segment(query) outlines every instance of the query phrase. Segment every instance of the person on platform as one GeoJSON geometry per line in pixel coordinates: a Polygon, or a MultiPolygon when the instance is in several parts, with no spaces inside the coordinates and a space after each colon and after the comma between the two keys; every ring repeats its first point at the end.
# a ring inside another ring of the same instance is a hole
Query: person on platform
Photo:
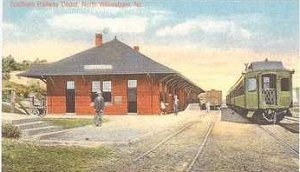
{"type": "Polygon", "coordinates": [[[96,93],[97,95],[97,96],[94,100],[94,106],[96,114],[94,118],[94,122],[96,126],[101,126],[102,124],[103,119],[101,118],[103,118],[104,104],[104,98],[102,96],[102,92],[100,91],[96,93]]]}
{"type": "Polygon", "coordinates": [[[166,114],[166,106],[163,100],[161,100],[160,103],[161,112],[160,115],[162,115],[166,114]]]}
{"type": "Polygon", "coordinates": [[[210,103],[209,100],[206,104],[206,110],[208,114],[210,111],[210,103]]]}
{"type": "Polygon", "coordinates": [[[179,111],[179,99],[176,95],[174,101],[174,114],[177,115],[179,111]]]}

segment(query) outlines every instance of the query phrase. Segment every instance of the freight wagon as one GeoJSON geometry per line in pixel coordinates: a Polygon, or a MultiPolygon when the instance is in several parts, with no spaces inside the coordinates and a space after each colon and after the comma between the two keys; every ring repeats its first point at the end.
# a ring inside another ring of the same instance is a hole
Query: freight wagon
{"type": "Polygon", "coordinates": [[[210,109],[214,110],[219,109],[222,103],[222,91],[217,90],[213,89],[209,91],[204,92],[206,93],[201,93],[199,96],[199,100],[202,111],[204,109],[206,109],[206,103],[210,102],[209,103],[210,105],[210,109]]]}

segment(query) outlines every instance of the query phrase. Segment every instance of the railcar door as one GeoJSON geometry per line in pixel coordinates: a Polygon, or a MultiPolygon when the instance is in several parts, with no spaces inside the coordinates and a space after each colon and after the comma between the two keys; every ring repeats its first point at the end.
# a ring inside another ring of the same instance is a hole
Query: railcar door
{"type": "Polygon", "coordinates": [[[249,77],[244,77],[246,78],[245,85],[245,92],[246,98],[245,107],[247,108],[254,109],[258,108],[258,90],[259,86],[257,76],[247,76],[249,77]]]}
{"type": "Polygon", "coordinates": [[[262,76],[262,82],[261,99],[262,105],[276,105],[277,103],[277,99],[276,82],[276,75],[274,74],[265,74],[263,75],[262,76]]]}
{"type": "Polygon", "coordinates": [[[282,107],[288,108],[291,104],[292,106],[292,83],[291,79],[292,77],[288,75],[281,75],[278,82],[278,87],[279,95],[278,100],[279,100],[278,104],[281,108],[282,107]]]}

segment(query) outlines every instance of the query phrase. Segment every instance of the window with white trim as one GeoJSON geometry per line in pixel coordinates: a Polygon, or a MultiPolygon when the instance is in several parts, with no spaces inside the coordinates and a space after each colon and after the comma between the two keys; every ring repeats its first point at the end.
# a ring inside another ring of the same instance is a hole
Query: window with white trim
{"type": "Polygon", "coordinates": [[[101,86],[100,81],[92,81],[92,92],[97,92],[101,91],[101,87],[99,86],[101,86]]]}
{"type": "Polygon", "coordinates": [[[111,81],[103,81],[102,84],[102,89],[103,95],[102,93],[105,102],[111,102],[111,94],[112,86],[111,81]]]}
{"type": "Polygon", "coordinates": [[[128,80],[128,88],[136,88],[137,86],[137,80],[128,80]]]}
{"type": "Polygon", "coordinates": [[[100,91],[101,91],[101,86],[100,81],[92,81],[92,85],[90,86],[92,86],[91,91],[91,101],[93,102],[97,95],[95,94],[100,91]]]}
{"type": "Polygon", "coordinates": [[[75,82],[73,81],[67,81],[67,90],[75,89],[75,82]]]}

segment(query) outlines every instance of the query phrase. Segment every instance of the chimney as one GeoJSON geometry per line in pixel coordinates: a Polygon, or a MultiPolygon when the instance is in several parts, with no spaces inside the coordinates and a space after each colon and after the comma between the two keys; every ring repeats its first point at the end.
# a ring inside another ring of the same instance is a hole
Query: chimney
{"type": "Polygon", "coordinates": [[[139,52],[139,46],[135,46],[133,47],[134,51],[139,52]]]}
{"type": "Polygon", "coordinates": [[[96,33],[95,39],[95,43],[96,47],[101,47],[102,45],[102,34],[100,33],[96,33]]]}

